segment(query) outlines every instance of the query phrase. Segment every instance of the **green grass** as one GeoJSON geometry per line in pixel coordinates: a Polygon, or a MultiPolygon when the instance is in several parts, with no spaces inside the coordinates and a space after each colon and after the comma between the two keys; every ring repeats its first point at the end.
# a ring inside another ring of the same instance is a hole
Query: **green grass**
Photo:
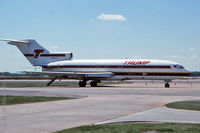
{"type": "Polygon", "coordinates": [[[166,105],[167,107],[172,108],[180,109],[193,110],[200,111],[200,101],[182,101],[178,102],[175,102],[167,104],[166,105]]]}
{"type": "Polygon", "coordinates": [[[82,126],[74,128],[73,128],[55,132],[58,133],[138,133],[150,131],[154,131],[162,133],[199,133],[200,131],[200,124],[196,124],[178,123],[135,123],[127,122],[125,123],[120,123],[110,124],[98,125],[82,126]]]}
{"type": "Polygon", "coordinates": [[[27,97],[29,96],[0,96],[0,105],[5,105],[20,104],[30,103],[41,102],[54,101],[61,100],[65,100],[72,99],[74,98],[62,97],[47,97],[33,96],[27,97]]]}

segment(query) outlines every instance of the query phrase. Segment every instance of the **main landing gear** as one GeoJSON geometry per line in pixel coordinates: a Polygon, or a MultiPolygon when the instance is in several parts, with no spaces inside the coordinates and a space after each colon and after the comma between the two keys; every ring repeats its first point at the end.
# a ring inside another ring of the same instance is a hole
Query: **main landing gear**
{"type": "MultiPolygon", "coordinates": [[[[86,80],[82,80],[80,81],[79,82],[79,87],[86,87],[86,80]]],[[[94,80],[90,82],[91,87],[96,87],[97,86],[97,82],[98,81],[94,80]]]]}
{"type": "Polygon", "coordinates": [[[81,80],[83,81],[79,81],[79,87],[85,87],[86,85],[86,80],[81,80]]]}
{"type": "Polygon", "coordinates": [[[165,84],[165,88],[169,88],[170,86],[169,82],[172,82],[172,80],[164,80],[165,84]]]}
{"type": "Polygon", "coordinates": [[[97,85],[97,81],[93,80],[95,81],[91,81],[90,83],[91,87],[96,87],[97,85]]]}

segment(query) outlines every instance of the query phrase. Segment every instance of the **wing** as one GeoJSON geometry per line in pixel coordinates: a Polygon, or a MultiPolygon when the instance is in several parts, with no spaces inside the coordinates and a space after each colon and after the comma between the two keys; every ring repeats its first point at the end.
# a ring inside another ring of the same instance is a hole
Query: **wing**
{"type": "Polygon", "coordinates": [[[113,76],[114,74],[111,72],[97,72],[99,73],[95,72],[88,73],[86,72],[87,73],[83,72],[52,72],[48,71],[36,72],[26,71],[22,71],[22,73],[35,74],[42,74],[47,75],[53,77],[66,77],[70,78],[70,77],[79,79],[82,78],[109,78],[113,76]]]}

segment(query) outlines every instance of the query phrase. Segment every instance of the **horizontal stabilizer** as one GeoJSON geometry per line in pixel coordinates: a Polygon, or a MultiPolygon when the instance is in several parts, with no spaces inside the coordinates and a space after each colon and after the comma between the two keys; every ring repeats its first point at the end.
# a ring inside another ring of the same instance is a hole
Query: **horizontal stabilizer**
{"type": "Polygon", "coordinates": [[[27,45],[31,43],[28,41],[17,40],[5,39],[0,39],[0,41],[5,41],[9,44],[16,45],[27,45]]]}

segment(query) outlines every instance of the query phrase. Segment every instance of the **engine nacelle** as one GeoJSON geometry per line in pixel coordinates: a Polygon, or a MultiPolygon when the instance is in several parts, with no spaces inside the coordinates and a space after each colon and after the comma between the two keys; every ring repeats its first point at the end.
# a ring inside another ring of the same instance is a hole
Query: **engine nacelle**
{"type": "Polygon", "coordinates": [[[72,52],[68,52],[64,53],[50,53],[47,55],[53,59],[59,59],[70,60],[73,56],[72,52]]]}
{"type": "Polygon", "coordinates": [[[65,57],[70,59],[74,57],[73,56],[72,52],[67,52],[66,54],[65,52],[65,57]]]}
{"type": "Polygon", "coordinates": [[[58,52],[60,53],[54,53],[44,54],[46,55],[42,54],[39,56],[44,58],[39,59],[41,60],[45,59],[47,63],[58,61],[67,60],[71,60],[73,56],[72,52],[68,52],[62,53],[58,52]]]}

